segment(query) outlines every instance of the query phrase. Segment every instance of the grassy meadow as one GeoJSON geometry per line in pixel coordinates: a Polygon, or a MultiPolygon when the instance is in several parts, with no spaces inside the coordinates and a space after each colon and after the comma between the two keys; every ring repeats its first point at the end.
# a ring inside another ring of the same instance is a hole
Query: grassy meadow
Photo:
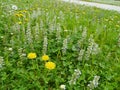
{"type": "Polygon", "coordinates": [[[120,67],[120,14],[114,11],[110,11],[89,7],[73,4],[71,4],[56,0],[1,0],[0,3],[0,90],[120,90],[120,71],[119,73],[120,67]]]}

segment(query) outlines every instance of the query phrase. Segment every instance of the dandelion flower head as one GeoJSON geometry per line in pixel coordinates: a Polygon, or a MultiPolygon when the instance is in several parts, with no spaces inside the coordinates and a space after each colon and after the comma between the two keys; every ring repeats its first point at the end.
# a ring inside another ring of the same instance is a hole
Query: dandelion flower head
{"type": "Polygon", "coordinates": [[[12,5],[12,9],[15,10],[19,9],[18,8],[16,5],[12,5]]]}
{"type": "Polygon", "coordinates": [[[23,23],[21,21],[17,23],[20,25],[23,23]]]}
{"type": "Polygon", "coordinates": [[[49,56],[47,55],[43,55],[42,58],[43,61],[45,61],[49,60],[49,56]]]}
{"type": "Polygon", "coordinates": [[[27,59],[35,59],[37,57],[36,53],[28,53],[27,57],[29,58],[27,59]]]}
{"type": "Polygon", "coordinates": [[[45,65],[46,68],[50,70],[55,69],[56,65],[55,63],[51,62],[46,62],[45,65]]]}

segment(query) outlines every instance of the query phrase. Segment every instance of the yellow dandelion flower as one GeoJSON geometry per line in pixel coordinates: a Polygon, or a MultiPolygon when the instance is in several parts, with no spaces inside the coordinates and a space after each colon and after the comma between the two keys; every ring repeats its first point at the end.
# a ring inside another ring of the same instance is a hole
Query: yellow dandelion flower
{"type": "Polygon", "coordinates": [[[15,16],[19,17],[19,14],[15,14],[15,16]]]}
{"type": "Polygon", "coordinates": [[[28,11],[26,10],[21,11],[24,13],[25,13],[28,11]]]}
{"type": "Polygon", "coordinates": [[[43,61],[45,61],[49,60],[49,56],[47,55],[43,55],[42,58],[43,61]]]}
{"type": "Polygon", "coordinates": [[[28,54],[27,57],[29,59],[35,59],[37,57],[36,53],[32,53],[32,52],[28,54]]]}
{"type": "Polygon", "coordinates": [[[51,62],[47,62],[46,64],[45,62],[45,67],[50,70],[55,69],[56,65],[55,63],[51,62]]]}
{"type": "Polygon", "coordinates": [[[19,14],[20,17],[23,17],[23,14],[19,14]]]}
{"type": "Polygon", "coordinates": [[[21,21],[17,23],[20,25],[23,23],[21,21]]]}

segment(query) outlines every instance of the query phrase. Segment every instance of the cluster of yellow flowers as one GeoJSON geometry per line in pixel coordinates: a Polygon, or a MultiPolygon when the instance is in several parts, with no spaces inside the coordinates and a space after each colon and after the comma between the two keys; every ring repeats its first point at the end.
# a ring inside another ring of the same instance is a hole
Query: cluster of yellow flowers
{"type": "Polygon", "coordinates": [[[47,60],[49,60],[49,56],[47,55],[43,55],[42,58],[43,61],[49,61],[45,63],[45,67],[50,70],[55,69],[56,65],[56,64],[50,61],[47,60]]]}
{"type": "MultiPolygon", "coordinates": [[[[54,62],[48,61],[50,59],[48,55],[43,55],[42,58],[43,61],[47,61],[49,62],[45,62],[45,67],[50,70],[55,69],[56,65],[54,62]]],[[[35,59],[37,57],[36,53],[30,52],[32,53],[28,53],[27,58],[30,59],[35,59]]]]}
{"type": "Polygon", "coordinates": [[[21,13],[18,13],[14,15],[18,17],[22,17],[25,16],[21,13]]]}
{"type": "Polygon", "coordinates": [[[28,10],[20,10],[22,11],[19,11],[14,15],[18,17],[23,17],[24,15],[27,11],[28,10]]]}
{"type": "MultiPolygon", "coordinates": [[[[14,15],[19,18],[26,17],[25,14],[27,11],[28,10],[22,10],[20,11],[16,11],[18,12],[14,15]]],[[[19,21],[18,24],[21,25],[22,23],[22,21],[19,21]]],[[[27,18],[24,19],[27,23],[28,19],[27,18]]]]}

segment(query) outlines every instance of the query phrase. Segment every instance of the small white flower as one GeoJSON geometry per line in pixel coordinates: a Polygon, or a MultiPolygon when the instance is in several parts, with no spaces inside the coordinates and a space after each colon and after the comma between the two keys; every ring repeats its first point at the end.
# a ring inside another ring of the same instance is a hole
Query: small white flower
{"type": "Polygon", "coordinates": [[[12,5],[12,9],[15,10],[19,9],[18,8],[16,5],[12,5]]]}
{"type": "Polygon", "coordinates": [[[12,35],[13,35],[13,33],[9,33],[12,35]]]}
{"type": "Polygon", "coordinates": [[[61,86],[60,84],[60,89],[63,90],[67,89],[66,88],[66,86],[62,84],[61,86]]]}
{"type": "Polygon", "coordinates": [[[8,48],[9,52],[10,51],[14,50],[12,48],[8,48]]]}
{"type": "Polygon", "coordinates": [[[77,75],[81,75],[81,71],[78,69],[73,70],[75,71],[77,75]]]}
{"type": "Polygon", "coordinates": [[[98,84],[98,82],[100,78],[100,76],[94,76],[94,77],[93,81],[90,81],[89,85],[88,83],[88,87],[91,89],[89,90],[92,90],[97,87],[98,87],[99,82],[98,84]]]}
{"type": "Polygon", "coordinates": [[[24,57],[27,55],[24,53],[22,53],[21,56],[24,57]]]}
{"type": "Polygon", "coordinates": [[[0,38],[3,39],[5,37],[1,36],[0,38]]]}
{"type": "Polygon", "coordinates": [[[100,78],[100,76],[94,76],[94,78],[93,83],[96,88],[98,86],[98,82],[100,78]]]}
{"type": "Polygon", "coordinates": [[[64,30],[64,32],[68,32],[68,30],[64,30]]]}

